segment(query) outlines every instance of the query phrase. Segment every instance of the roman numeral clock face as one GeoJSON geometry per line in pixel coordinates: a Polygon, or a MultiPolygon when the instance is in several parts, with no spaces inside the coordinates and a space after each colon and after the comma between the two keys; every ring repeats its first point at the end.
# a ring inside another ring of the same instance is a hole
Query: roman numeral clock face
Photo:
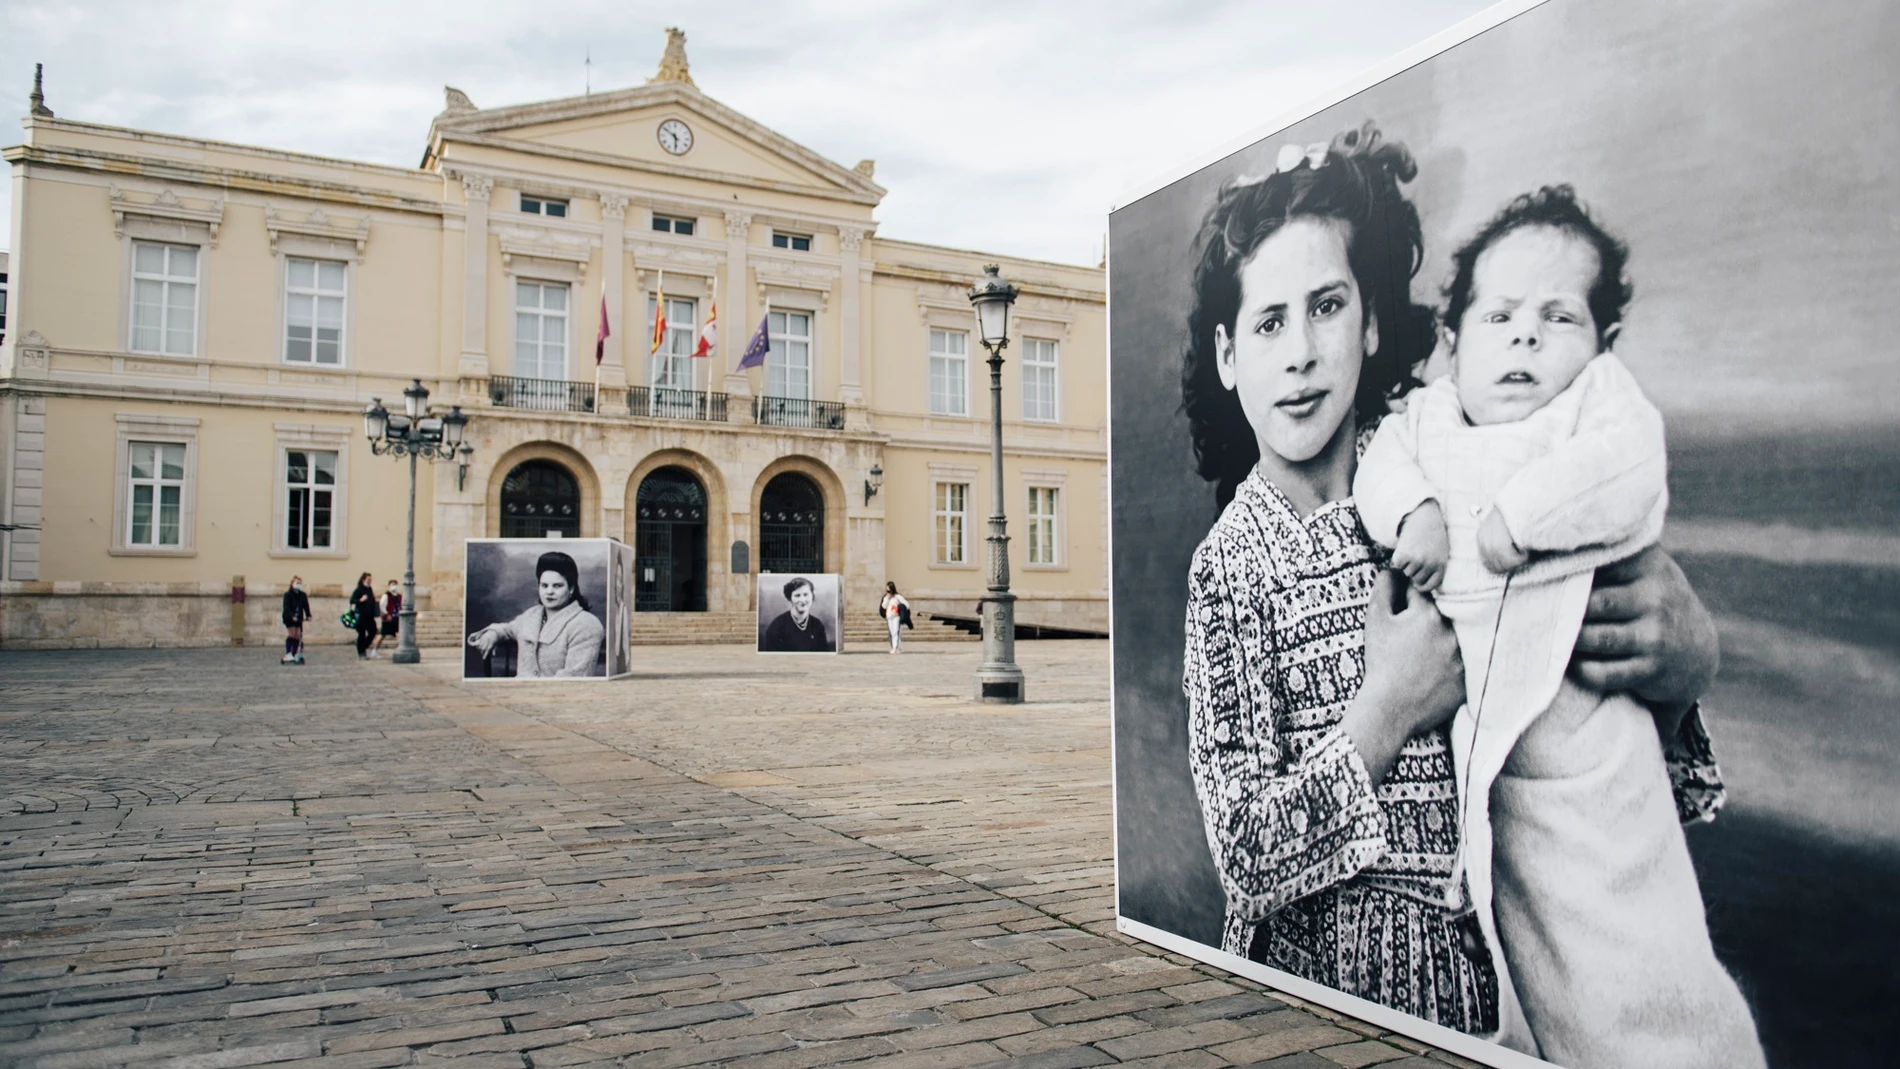
{"type": "Polygon", "coordinates": [[[658,128],[657,135],[659,143],[664,150],[676,156],[683,155],[690,150],[693,144],[693,133],[685,123],[677,119],[667,119],[658,128]]]}

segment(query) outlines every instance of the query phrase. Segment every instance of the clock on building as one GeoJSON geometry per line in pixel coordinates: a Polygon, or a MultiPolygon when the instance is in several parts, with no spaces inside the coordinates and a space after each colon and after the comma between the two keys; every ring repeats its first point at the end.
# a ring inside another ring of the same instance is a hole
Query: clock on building
{"type": "Polygon", "coordinates": [[[693,144],[693,133],[683,121],[676,119],[666,119],[658,128],[657,135],[659,143],[665,151],[676,156],[683,155],[690,150],[693,144]]]}

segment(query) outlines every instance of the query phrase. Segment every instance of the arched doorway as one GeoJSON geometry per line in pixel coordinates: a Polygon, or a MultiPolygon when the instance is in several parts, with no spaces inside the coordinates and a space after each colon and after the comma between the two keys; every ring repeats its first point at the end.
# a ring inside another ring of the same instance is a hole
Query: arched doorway
{"type": "Polygon", "coordinates": [[[707,493],[697,478],[683,467],[670,466],[657,469],[645,477],[636,492],[635,603],[636,611],[706,611],[706,559],[707,493]]]}
{"type": "Polygon", "coordinates": [[[579,483],[565,467],[551,460],[535,459],[519,464],[508,473],[501,486],[499,535],[504,538],[538,538],[558,534],[563,537],[580,537],[582,501],[579,483]]]}
{"type": "Polygon", "coordinates": [[[760,572],[797,573],[824,573],[824,502],[820,489],[808,476],[794,472],[783,472],[767,483],[761,495],[759,565],[760,572]]]}

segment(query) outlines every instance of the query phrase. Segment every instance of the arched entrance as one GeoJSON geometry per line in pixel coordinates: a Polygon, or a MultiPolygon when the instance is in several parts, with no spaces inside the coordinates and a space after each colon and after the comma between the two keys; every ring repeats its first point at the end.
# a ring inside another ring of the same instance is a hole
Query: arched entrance
{"type": "Polygon", "coordinates": [[[636,611],[706,611],[706,571],[707,492],[697,478],[685,468],[670,466],[657,469],[642,480],[636,493],[635,602],[636,611]]]}
{"type": "Polygon", "coordinates": [[[511,469],[501,486],[499,535],[504,538],[538,538],[558,534],[563,537],[580,537],[582,498],[578,481],[565,467],[551,460],[536,459],[524,462],[511,469]]]}
{"type": "Polygon", "coordinates": [[[762,491],[760,509],[759,571],[764,572],[793,573],[824,573],[824,501],[819,487],[807,476],[794,472],[784,472],[771,479],[762,491]]]}

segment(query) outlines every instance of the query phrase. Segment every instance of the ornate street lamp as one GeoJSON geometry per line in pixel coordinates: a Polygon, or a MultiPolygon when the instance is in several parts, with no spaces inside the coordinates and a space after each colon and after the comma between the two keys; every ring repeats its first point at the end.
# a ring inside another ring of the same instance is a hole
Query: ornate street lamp
{"type": "Polygon", "coordinates": [[[872,497],[878,493],[881,488],[884,473],[880,465],[874,463],[873,467],[869,471],[864,486],[864,500],[867,507],[872,497]]]}
{"type": "Polygon", "coordinates": [[[380,398],[374,398],[364,413],[365,432],[375,455],[407,456],[409,463],[409,502],[403,608],[400,615],[400,642],[392,661],[404,664],[420,663],[420,654],[415,642],[414,546],[417,460],[458,460],[464,473],[473,448],[464,444],[468,418],[456,405],[446,414],[432,413],[426,404],[430,393],[417,378],[404,391],[404,412],[392,414],[383,408],[380,398]]]}
{"type": "Polygon", "coordinates": [[[983,661],[977,672],[977,699],[993,703],[1020,703],[1023,699],[1024,676],[1013,660],[1013,595],[1009,590],[1002,442],[1002,408],[1001,389],[1002,351],[1008,344],[1008,313],[1019,291],[1000,277],[998,265],[986,265],[984,277],[971,289],[969,296],[976,315],[979,337],[988,354],[991,382],[992,465],[993,511],[989,521],[988,548],[988,591],[982,605],[983,661]]]}

